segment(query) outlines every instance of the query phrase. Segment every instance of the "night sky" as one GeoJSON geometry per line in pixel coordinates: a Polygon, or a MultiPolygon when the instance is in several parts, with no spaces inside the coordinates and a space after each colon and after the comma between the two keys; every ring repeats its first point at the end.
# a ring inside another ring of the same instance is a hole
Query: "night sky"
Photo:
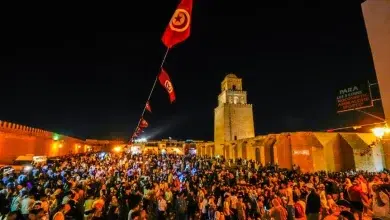
{"type": "MultiPolygon", "coordinates": [[[[206,139],[213,140],[213,117],[221,82],[226,74],[232,72],[243,79],[244,90],[248,90],[248,102],[253,104],[256,135],[292,131],[318,131],[332,128],[377,121],[357,112],[336,114],[336,93],[338,89],[360,82],[376,80],[374,69],[359,3],[335,7],[330,4],[309,8],[304,1],[280,1],[275,5],[247,4],[223,0],[194,0],[191,35],[189,39],[176,47],[169,53],[165,67],[171,78],[176,91],[177,102],[169,105],[168,96],[161,86],[156,87],[151,100],[153,113],[145,116],[150,125],[144,134],[148,138],[206,139]]],[[[39,8],[16,12],[2,28],[0,58],[0,119],[57,132],[75,137],[105,139],[128,138],[136,125],[154,79],[158,71],[165,49],[161,41],[161,36],[177,5],[177,0],[145,1],[131,5],[102,5],[98,8],[75,6],[68,10],[61,6],[53,7],[51,11],[39,8]]],[[[376,108],[367,110],[383,116],[379,102],[376,108]]]]}

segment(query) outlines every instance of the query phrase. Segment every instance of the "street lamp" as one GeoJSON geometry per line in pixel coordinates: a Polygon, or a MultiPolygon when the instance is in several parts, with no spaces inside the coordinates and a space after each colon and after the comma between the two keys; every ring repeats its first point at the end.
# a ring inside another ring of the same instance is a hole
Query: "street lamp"
{"type": "Polygon", "coordinates": [[[387,127],[387,125],[383,127],[378,127],[371,129],[371,130],[374,135],[375,136],[380,139],[382,139],[385,134],[389,134],[390,132],[390,128],[387,127]]]}
{"type": "Polygon", "coordinates": [[[122,151],[122,148],[119,146],[115,147],[113,149],[114,152],[118,153],[122,151]]]}

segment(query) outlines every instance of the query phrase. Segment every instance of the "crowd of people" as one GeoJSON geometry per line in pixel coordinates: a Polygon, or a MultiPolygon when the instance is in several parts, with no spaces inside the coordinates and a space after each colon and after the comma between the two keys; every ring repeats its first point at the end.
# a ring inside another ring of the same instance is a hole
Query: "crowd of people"
{"type": "Polygon", "coordinates": [[[209,220],[245,220],[272,219],[279,220],[296,219],[300,220],[339,219],[390,219],[389,188],[389,175],[387,171],[375,173],[354,171],[331,173],[326,172],[308,173],[301,173],[299,167],[295,166],[292,170],[283,169],[271,164],[264,166],[257,162],[248,160],[227,161],[222,158],[199,157],[188,155],[133,155],[126,153],[104,153],[100,152],[86,155],[74,155],[63,157],[51,163],[33,165],[33,169],[19,173],[5,174],[1,180],[0,203],[0,220],[7,219],[56,220],[71,219],[80,220],[99,219],[116,220],[174,219],[181,220],[194,219],[209,220]]]}

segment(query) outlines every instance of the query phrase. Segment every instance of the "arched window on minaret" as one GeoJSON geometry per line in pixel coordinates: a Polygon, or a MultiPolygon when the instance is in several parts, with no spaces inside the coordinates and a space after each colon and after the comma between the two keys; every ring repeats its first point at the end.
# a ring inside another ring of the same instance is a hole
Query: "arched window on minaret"
{"type": "Polygon", "coordinates": [[[233,91],[236,90],[236,85],[233,85],[232,88],[233,91]]]}
{"type": "Polygon", "coordinates": [[[234,99],[234,104],[238,104],[239,102],[239,97],[235,96],[234,99]]]}

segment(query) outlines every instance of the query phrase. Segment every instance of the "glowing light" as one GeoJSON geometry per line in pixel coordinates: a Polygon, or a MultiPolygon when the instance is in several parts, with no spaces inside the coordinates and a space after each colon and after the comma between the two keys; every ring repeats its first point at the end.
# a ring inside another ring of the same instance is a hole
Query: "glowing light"
{"type": "Polygon", "coordinates": [[[59,144],[59,148],[62,148],[64,146],[61,144],[59,144]]]}
{"type": "Polygon", "coordinates": [[[136,143],[147,142],[147,139],[145,138],[140,138],[135,140],[136,143]]]}
{"type": "Polygon", "coordinates": [[[54,133],[52,138],[54,141],[58,141],[60,138],[60,136],[58,134],[54,133]]]}
{"type": "Polygon", "coordinates": [[[139,146],[132,146],[130,149],[130,151],[132,155],[136,154],[140,154],[141,152],[141,150],[139,146]]]}
{"type": "Polygon", "coordinates": [[[386,127],[377,127],[379,128],[375,128],[371,129],[372,133],[376,136],[374,137],[381,138],[386,134],[384,133],[390,133],[390,129],[386,127]]]}
{"type": "Polygon", "coordinates": [[[121,152],[122,150],[123,149],[119,146],[115,147],[113,149],[114,152],[121,152]]]}
{"type": "Polygon", "coordinates": [[[26,166],[22,169],[26,172],[30,172],[28,171],[32,170],[32,166],[26,166]]]}

